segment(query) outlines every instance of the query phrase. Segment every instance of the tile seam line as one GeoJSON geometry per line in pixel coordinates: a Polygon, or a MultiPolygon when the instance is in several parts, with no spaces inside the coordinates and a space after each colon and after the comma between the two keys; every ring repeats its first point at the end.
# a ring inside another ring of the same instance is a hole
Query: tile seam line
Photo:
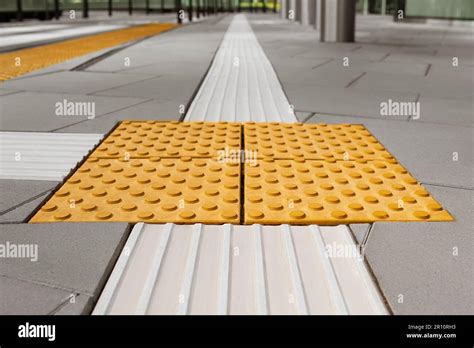
{"type": "MultiPolygon", "coordinates": [[[[151,98],[150,99],[144,100],[134,104],[109,112],[100,115],[95,117],[94,120],[105,116],[108,116],[115,113],[146,103],[155,100],[151,98]]],[[[89,119],[85,119],[68,125],[51,130],[45,132],[53,132],[53,133],[66,128],[70,127],[90,121],[89,119]]],[[[97,133],[89,133],[92,134],[99,134],[97,133]]]]}
{"type": "MultiPolygon", "coordinates": [[[[123,87],[141,83],[154,79],[158,79],[162,77],[164,75],[160,75],[156,76],[152,76],[135,81],[122,84],[113,87],[84,94],[87,96],[96,96],[94,95],[100,96],[104,96],[103,94],[99,94],[101,93],[115,90],[123,87]]],[[[127,97],[125,96],[120,96],[123,97],[127,97]]]]}
{"type": "Polygon", "coordinates": [[[40,286],[53,289],[64,291],[64,292],[75,293],[75,292],[86,295],[90,297],[92,297],[95,295],[88,291],[81,289],[69,287],[65,287],[63,286],[50,283],[43,282],[35,280],[22,277],[15,276],[11,276],[4,274],[0,274],[0,278],[4,278],[12,280],[15,280],[40,286]]]}
{"type": "Polygon", "coordinates": [[[322,111],[299,110],[294,110],[297,112],[314,113],[313,117],[328,116],[350,117],[355,118],[384,121],[395,122],[409,122],[406,120],[400,120],[389,118],[384,118],[372,116],[359,115],[355,114],[350,114],[352,115],[346,114],[335,113],[322,111]]]}
{"type": "Polygon", "coordinates": [[[1,212],[0,213],[0,217],[10,212],[19,208],[24,205],[29,203],[47,194],[51,191],[55,189],[55,187],[51,187],[53,188],[49,189],[26,200],[1,212]]]}
{"type": "Polygon", "coordinates": [[[473,191],[474,189],[474,187],[458,186],[442,184],[442,183],[423,182],[422,183],[423,185],[439,187],[447,188],[452,189],[466,190],[473,191]]]}
{"type": "Polygon", "coordinates": [[[70,304],[71,295],[73,295],[75,299],[81,295],[80,293],[73,293],[68,296],[59,304],[45,315],[54,315],[60,311],[62,309],[66,307],[69,302],[70,304]]]}
{"type": "Polygon", "coordinates": [[[367,270],[373,284],[377,290],[379,296],[382,300],[386,310],[387,310],[388,315],[393,315],[395,314],[393,309],[387,297],[382,289],[382,288],[367,258],[364,255],[363,261],[365,265],[366,270],[367,270]]]}

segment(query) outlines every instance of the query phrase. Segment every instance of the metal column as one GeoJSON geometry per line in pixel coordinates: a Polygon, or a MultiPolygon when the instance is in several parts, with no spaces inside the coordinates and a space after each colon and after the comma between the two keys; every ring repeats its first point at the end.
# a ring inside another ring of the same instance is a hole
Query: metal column
{"type": "Polygon", "coordinates": [[[23,15],[22,4],[22,0],[17,0],[17,20],[19,21],[23,21],[23,15]]]}
{"type": "Polygon", "coordinates": [[[300,23],[301,25],[302,19],[302,0],[295,0],[295,5],[294,9],[295,13],[294,12],[295,17],[295,21],[300,23]]]}
{"type": "Polygon", "coordinates": [[[317,4],[316,6],[317,0],[309,0],[308,3],[308,19],[309,23],[307,23],[315,28],[316,28],[317,13],[316,10],[317,4]]]}
{"type": "Polygon", "coordinates": [[[322,14],[321,33],[320,40],[323,42],[354,42],[355,38],[355,18],[356,0],[322,0],[322,14]]]}
{"type": "Polygon", "coordinates": [[[88,0],[83,0],[83,18],[88,18],[89,16],[89,7],[88,0]]]}

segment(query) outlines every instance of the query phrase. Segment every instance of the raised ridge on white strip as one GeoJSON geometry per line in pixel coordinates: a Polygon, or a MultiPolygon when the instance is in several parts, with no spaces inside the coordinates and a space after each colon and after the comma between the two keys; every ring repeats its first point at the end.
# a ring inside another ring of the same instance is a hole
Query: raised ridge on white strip
{"type": "Polygon", "coordinates": [[[296,122],[297,120],[283,91],[276,74],[270,62],[259,43],[247,19],[243,13],[234,17],[215,56],[213,63],[186,115],[185,121],[237,121],[242,122],[249,121],[264,122],[269,121],[296,122]]]}
{"type": "Polygon", "coordinates": [[[33,180],[44,180],[59,181],[69,174],[70,170],[87,155],[102,138],[102,134],[56,133],[14,132],[0,132],[0,179],[33,180]]]}

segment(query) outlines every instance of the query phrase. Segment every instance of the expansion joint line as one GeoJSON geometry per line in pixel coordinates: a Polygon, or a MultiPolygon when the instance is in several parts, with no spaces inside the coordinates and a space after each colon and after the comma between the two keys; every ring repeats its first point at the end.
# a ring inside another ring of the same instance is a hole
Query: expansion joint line
{"type": "Polygon", "coordinates": [[[244,225],[245,213],[244,205],[245,199],[245,159],[246,159],[245,154],[245,137],[244,126],[242,123],[241,128],[241,139],[240,150],[241,152],[239,157],[240,159],[240,194],[240,225],[244,225]],[[244,160],[241,159],[243,158],[244,160]]]}

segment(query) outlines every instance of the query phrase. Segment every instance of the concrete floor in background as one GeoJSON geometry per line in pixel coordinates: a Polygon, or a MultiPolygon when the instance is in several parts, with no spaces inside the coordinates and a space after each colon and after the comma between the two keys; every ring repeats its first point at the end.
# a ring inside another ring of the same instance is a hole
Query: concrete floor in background
{"type": "MultiPolygon", "coordinates": [[[[366,257],[394,314],[470,314],[474,312],[472,220],[473,160],[473,73],[474,65],[472,28],[413,24],[395,24],[387,17],[357,17],[357,43],[319,43],[314,29],[279,19],[270,15],[249,15],[254,31],[277,72],[290,101],[302,121],[334,123],[362,123],[404,164],[457,219],[452,223],[379,223],[352,226],[357,242],[366,241],[366,257]],[[380,115],[380,103],[390,99],[397,101],[421,101],[421,117],[417,121],[409,117],[386,117],[380,115]],[[453,55],[459,58],[459,67],[451,67],[453,55]],[[349,67],[342,66],[343,57],[349,57],[349,67]],[[453,161],[453,152],[458,153],[458,161],[453,161]]],[[[182,27],[130,46],[81,71],[69,70],[98,54],[60,64],[0,85],[1,130],[88,133],[106,133],[121,119],[179,119],[207,70],[231,18],[209,17],[206,21],[182,27]],[[54,104],[64,99],[75,101],[93,101],[96,105],[96,119],[54,117],[54,104]],[[130,58],[131,66],[124,66],[125,58],[130,58]]],[[[0,313],[88,313],[128,231],[127,224],[101,224],[73,224],[66,230],[59,224],[29,225],[22,223],[57,183],[0,180],[2,187],[12,187],[2,204],[0,241],[30,241],[33,236],[41,234],[40,260],[53,268],[49,271],[45,265],[13,261],[0,269],[2,294],[21,294],[17,296],[1,296],[0,313]],[[68,295],[78,292],[77,305],[70,306],[68,295]],[[70,247],[86,250],[84,254],[75,253],[70,247]],[[62,246],[51,249],[55,242],[62,246]]]]}
{"type": "MultiPolygon", "coordinates": [[[[283,86],[301,121],[320,123],[347,123],[364,124],[378,139],[457,219],[452,223],[374,223],[366,242],[365,255],[392,309],[395,314],[472,314],[474,310],[474,279],[472,268],[474,264],[472,236],[473,188],[474,56],[474,33],[472,25],[451,26],[442,21],[433,25],[393,23],[390,17],[370,16],[357,16],[356,43],[319,43],[314,29],[296,23],[258,16],[251,23],[262,46],[275,68],[283,86]],[[408,116],[381,116],[380,104],[389,100],[400,102],[420,101],[420,118],[416,120],[408,116]],[[458,58],[459,66],[452,66],[453,56],[458,58]],[[345,56],[349,61],[349,66],[342,66],[345,56]]],[[[369,231],[369,225],[351,225],[356,238],[360,244],[369,231]]]]}

